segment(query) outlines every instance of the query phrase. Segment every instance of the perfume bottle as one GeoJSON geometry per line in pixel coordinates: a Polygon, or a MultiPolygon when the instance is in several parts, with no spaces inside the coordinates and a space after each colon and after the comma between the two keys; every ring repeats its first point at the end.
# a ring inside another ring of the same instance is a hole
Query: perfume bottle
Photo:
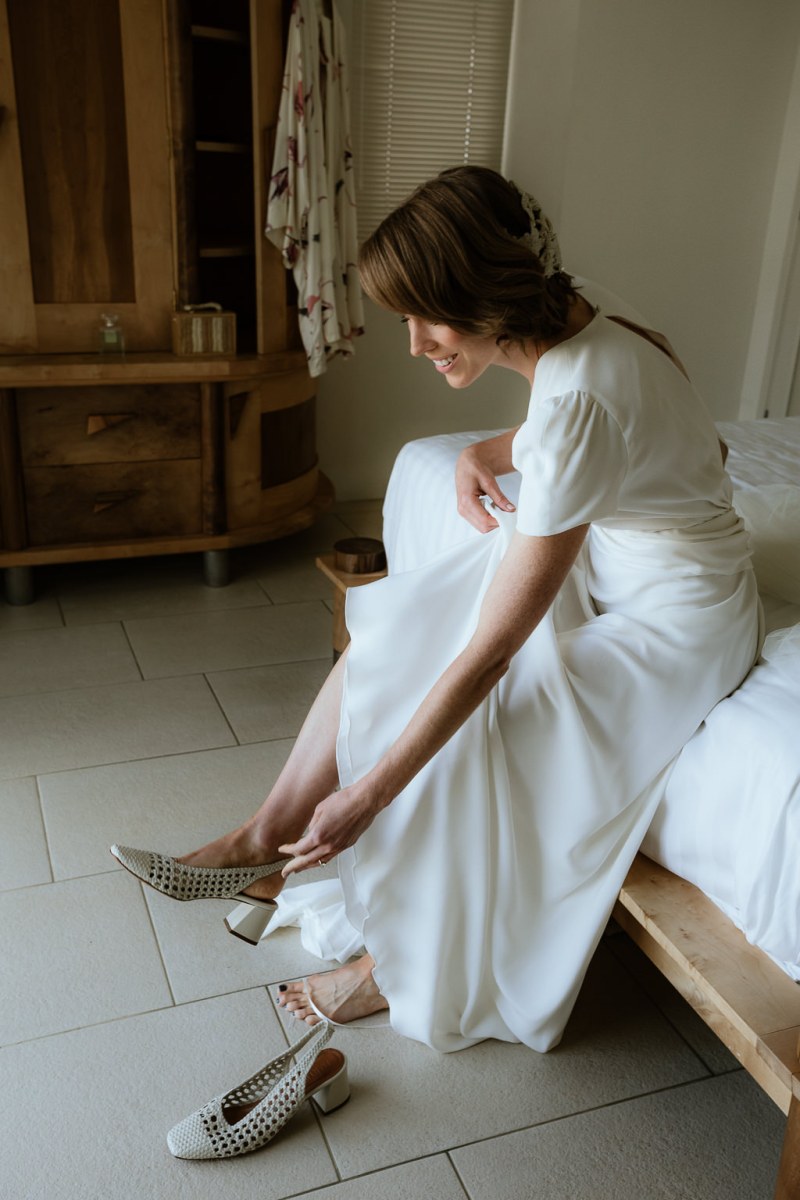
{"type": "Polygon", "coordinates": [[[125,341],[124,332],[120,324],[119,316],[112,313],[103,313],[101,319],[98,329],[98,350],[102,354],[124,355],[125,347],[125,341]]]}

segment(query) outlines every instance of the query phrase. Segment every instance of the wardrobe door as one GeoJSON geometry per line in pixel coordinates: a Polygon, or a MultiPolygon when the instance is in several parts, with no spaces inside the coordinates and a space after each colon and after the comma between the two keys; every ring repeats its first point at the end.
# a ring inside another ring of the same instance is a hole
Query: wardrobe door
{"type": "Polygon", "coordinates": [[[22,294],[5,291],[0,300],[0,348],[5,351],[75,352],[96,350],[102,313],[118,314],[130,351],[169,349],[173,283],[169,154],[161,0],[0,0],[0,99],[7,129],[0,128],[0,173],[7,182],[0,204],[0,235],[13,246],[12,268],[22,294]]]}

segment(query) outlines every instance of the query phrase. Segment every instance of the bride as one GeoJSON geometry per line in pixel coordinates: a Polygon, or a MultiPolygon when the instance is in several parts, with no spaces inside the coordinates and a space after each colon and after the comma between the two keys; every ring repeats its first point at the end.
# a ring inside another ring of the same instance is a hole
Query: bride
{"type": "Polygon", "coordinates": [[[116,846],[113,852],[141,880],[178,899],[233,895],[260,908],[275,900],[287,877],[337,858],[347,921],[364,945],[361,957],[325,974],[282,986],[278,1002],[300,1020],[347,1022],[386,1008],[396,1031],[448,1052],[491,1036],[546,1050],[557,1044],[620,886],[657,806],[672,762],[713,706],[742,681],[760,646],[759,609],[743,526],[731,505],[731,489],[713,422],[663,338],[598,313],[562,269],[555,234],[534,200],[492,170],[463,166],[443,173],[421,187],[381,224],[362,249],[360,268],[365,292],[405,323],[412,352],[454,388],[466,388],[491,367],[515,371],[531,393],[527,418],[518,428],[466,446],[454,465],[459,514],[480,534],[435,546],[424,523],[403,532],[406,562],[385,579],[349,593],[347,617],[352,642],[325,682],[277,782],[255,815],[240,828],[179,859],[116,846]],[[516,506],[501,490],[497,477],[516,471],[521,478],[516,506]]]}

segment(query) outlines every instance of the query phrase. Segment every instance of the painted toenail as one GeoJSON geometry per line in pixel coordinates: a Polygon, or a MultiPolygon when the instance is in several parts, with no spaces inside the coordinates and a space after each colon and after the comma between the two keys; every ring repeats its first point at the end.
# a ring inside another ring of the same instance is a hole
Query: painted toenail
{"type": "Polygon", "coordinates": [[[278,986],[278,991],[282,993],[287,991],[288,989],[288,985],[282,984],[278,986]]]}

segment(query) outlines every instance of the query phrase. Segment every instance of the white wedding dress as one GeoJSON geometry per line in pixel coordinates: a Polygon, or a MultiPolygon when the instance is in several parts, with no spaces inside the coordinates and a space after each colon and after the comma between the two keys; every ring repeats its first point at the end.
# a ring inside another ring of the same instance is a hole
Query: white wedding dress
{"type": "Polygon", "coordinates": [[[538,362],[528,416],[515,438],[512,458],[519,474],[499,481],[518,506],[514,515],[493,510],[500,529],[481,536],[455,514],[451,477],[432,487],[424,469],[427,448],[457,452],[479,433],[413,443],[400,453],[384,506],[389,577],[348,593],[347,620],[351,634],[337,752],[342,785],[360,778],[394,742],[432,685],[467,643],[475,628],[482,600],[515,529],[526,535],[548,535],[591,522],[582,553],[551,609],[513,660],[506,675],[458,732],[339,860],[340,881],[286,890],[276,924],[297,918],[320,932],[321,953],[342,958],[363,944],[376,960],[375,979],[389,1003],[392,1027],[441,1051],[455,1051],[487,1037],[521,1042],[542,1051],[557,1044],[621,884],[659,803],[673,760],[713,706],[740,683],[754,661],[760,642],[759,607],[744,528],[734,511],[713,423],[695,392],[666,355],[641,337],[598,314],[581,333],[545,353],[538,362]]]}

